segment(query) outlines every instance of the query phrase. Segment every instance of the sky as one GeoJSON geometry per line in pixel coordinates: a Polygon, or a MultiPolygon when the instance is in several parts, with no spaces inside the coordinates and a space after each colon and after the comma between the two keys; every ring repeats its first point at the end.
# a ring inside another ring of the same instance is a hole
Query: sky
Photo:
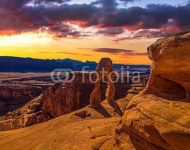
{"type": "Polygon", "coordinates": [[[190,1],[184,0],[161,0],[157,1],[151,0],[0,0],[0,56],[10,56],[27,57],[43,59],[62,59],[69,58],[84,61],[88,60],[97,62],[103,57],[110,57],[114,63],[123,64],[149,64],[152,62],[148,59],[147,52],[147,47],[154,43],[157,40],[166,36],[180,32],[190,30],[190,1]]]}

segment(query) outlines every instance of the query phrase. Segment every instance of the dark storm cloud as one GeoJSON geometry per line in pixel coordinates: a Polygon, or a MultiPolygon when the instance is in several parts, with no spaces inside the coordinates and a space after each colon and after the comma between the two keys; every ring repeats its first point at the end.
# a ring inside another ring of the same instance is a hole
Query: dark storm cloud
{"type": "MultiPolygon", "coordinates": [[[[101,5],[105,13],[105,11],[112,11],[116,9],[117,9],[118,4],[119,3],[115,1],[117,0],[97,0],[93,2],[92,1],[91,5],[101,5]]],[[[119,0],[120,2],[124,2],[126,4],[130,2],[133,2],[137,0],[119,0]]]]}
{"type": "Polygon", "coordinates": [[[70,5],[63,5],[65,4],[58,6],[57,5],[46,7],[44,10],[44,15],[49,19],[53,21],[85,21],[89,21],[94,14],[98,12],[98,8],[94,6],[85,4],[77,5],[78,4],[70,5]]]}
{"type": "Polygon", "coordinates": [[[125,3],[127,3],[137,1],[141,1],[139,0],[118,0],[125,3]]]}
{"type": "Polygon", "coordinates": [[[67,37],[72,31],[73,30],[72,27],[69,26],[65,24],[59,23],[60,24],[56,24],[51,26],[50,25],[48,29],[49,33],[54,34],[55,39],[56,38],[60,38],[67,37]]]}
{"type": "Polygon", "coordinates": [[[86,22],[90,20],[90,19],[93,15],[94,14],[98,12],[98,8],[97,7],[85,4],[77,5],[78,4],[72,5],[63,4],[61,5],[50,5],[52,6],[39,5],[35,7],[31,6],[23,6],[23,8],[19,11],[21,12],[20,17],[24,18],[24,19],[37,24],[46,25],[46,23],[52,24],[56,24],[60,22],[67,21],[78,21],[78,23],[82,22],[86,22]]]}
{"type": "Polygon", "coordinates": [[[52,26],[50,29],[51,32],[63,32],[63,33],[71,31],[71,27],[67,25],[63,24],[60,23],[60,24],[52,26]]]}
{"type": "MultiPolygon", "coordinates": [[[[117,38],[112,41],[117,42],[127,40],[131,40],[143,38],[159,38],[164,37],[170,35],[166,32],[157,30],[153,30],[143,29],[145,30],[141,30],[135,33],[134,33],[132,37],[127,37],[117,38]]],[[[173,35],[175,32],[176,31],[173,31],[173,35]]]]}
{"type": "MultiPolygon", "coordinates": [[[[54,38],[59,39],[59,38],[68,37],[77,38],[87,36],[87,34],[89,34],[89,32],[87,33],[85,32],[79,31],[68,25],[60,23],[60,24],[57,25],[57,24],[53,26],[50,26],[48,29],[48,32],[54,35],[54,38]]],[[[47,29],[45,29],[46,30],[47,32],[47,29]]]]}
{"type": "MultiPolygon", "coordinates": [[[[186,16],[190,15],[190,3],[185,6],[179,6],[163,5],[159,5],[151,4],[146,7],[147,8],[135,7],[131,7],[124,9],[125,8],[118,9],[118,8],[112,12],[108,13],[102,13],[101,16],[97,16],[97,18],[94,18],[94,22],[93,20],[89,21],[94,23],[93,25],[104,27],[124,27],[130,30],[145,29],[149,29],[153,28],[154,29],[158,29],[165,26],[169,26],[171,24],[174,26],[178,27],[182,30],[186,30],[189,29],[190,18],[186,16]],[[168,21],[172,20],[172,22],[168,21]]],[[[92,25],[92,24],[91,23],[87,23],[87,25],[92,25]]]]}
{"type": "MultiPolygon", "coordinates": [[[[62,36],[66,34],[71,35],[81,35],[78,31],[65,27],[60,27],[60,24],[64,24],[67,22],[75,23],[82,27],[89,27],[93,26],[100,29],[96,34],[112,35],[116,35],[122,33],[122,28],[132,31],[136,31],[140,29],[156,29],[160,30],[160,33],[151,33],[149,32],[136,35],[137,37],[142,35],[146,37],[156,37],[163,36],[168,33],[171,33],[186,30],[190,28],[190,17],[188,17],[190,13],[190,4],[183,6],[159,5],[151,4],[146,6],[146,8],[137,7],[119,8],[116,0],[97,0],[89,4],[67,4],[65,3],[71,0],[0,0],[0,34],[12,34],[30,31],[36,31],[40,28],[44,27],[48,27],[50,32],[53,34],[60,33],[58,34],[65,33],[62,36]],[[29,3],[35,2],[36,5],[26,5],[29,3]],[[53,3],[60,3],[58,5],[53,3]]],[[[134,0],[120,0],[120,2],[131,2],[134,0]]]]}
{"type": "Polygon", "coordinates": [[[96,32],[97,34],[101,34],[109,36],[113,36],[124,33],[124,29],[122,28],[110,28],[106,29],[102,29],[96,32]]]}
{"type": "MultiPolygon", "coordinates": [[[[175,18],[178,22],[179,18],[174,14],[178,14],[174,11],[177,11],[177,9],[180,9],[172,6],[164,5],[149,5],[145,8],[137,7],[130,7],[126,9],[123,8],[119,9],[118,9],[112,13],[102,14],[102,15],[97,24],[97,25],[101,25],[103,27],[127,27],[131,30],[134,30],[142,28],[146,29],[151,28],[158,28],[162,26],[163,25],[168,23],[168,19],[176,17],[175,18]]],[[[184,11],[180,10],[177,12],[179,13],[184,11]]]]}
{"type": "Polygon", "coordinates": [[[25,4],[31,1],[32,0],[0,0],[0,8],[9,9],[14,9],[12,10],[16,9],[19,9],[25,4]]]}
{"type": "Polygon", "coordinates": [[[108,11],[113,11],[115,8],[116,10],[116,8],[118,4],[116,1],[117,0],[99,0],[92,2],[91,5],[101,5],[103,9],[101,10],[108,11]]]}
{"type": "Polygon", "coordinates": [[[145,29],[145,30],[138,31],[134,36],[134,38],[137,37],[138,38],[139,37],[150,38],[154,38],[166,36],[168,35],[168,33],[159,31],[145,29]]]}
{"type": "MultiPolygon", "coordinates": [[[[25,5],[29,0],[28,1],[24,0],[18,4],[13,0],[15,2],[4,0],[5,1],[0,1],[0,20],[2,20],[0,23],[0,33],[3,34],[9,34],[8,30],[14,30],[14,34],[23,32],[32,31],[36,31],[40,28],[45,27],[43,26],[50,28],[51,33],[52,31],[59,32],[59,34],[65,30],[65,28],[60,28],[60,24],[63,24],[60,22],[67,21],[79,21],[83,22],[88,21],[95,12],[97,12],[98,8],[94,6],[84,4],[80,5],[72,5],[62,4],[58,6],[56,5],[47,6],[45,5],[29,6],[25,5]],[[11,9],[14,8],[16,9],[11,9]]],[[[76,31],[71,31],[73,32],[67,32],[71,35],[77,35],[76,31]]]]}
{"type": "Polygon", "coordinates": [[[132,2],[136,0],[118,0],[124,2],[125,2],[129,3],[127,2],[132,2]]]}
{"type": "Polygon", "coordinates": [[[9,34],[10,31],[14,33],[12,34],[18,34],[16,33],[31,31],[36,30],[41,26],[40,22],[42,22],[43,18],[40,17],[42,16],[38,14],[41,12],[36,12],[36,16],[34,17],[34,16],[26,17],[25,14],[26,16],[28,12],[22,12],[23,10],[23,6],[29,2],[31,2],[31,0],[1,0],[0,3],[0,21],[1,19],[0,26],[0,30],[1,34],[9,34]],[[33,20],[37,15],[39,16],[38,19],[33,20]],[[34,21],[37,21],[35,24],[34,21]]]}
{"type": "Polygon", "coordinates": [[[109,48],[96,48],[98,49],[93,49],[93,51],[100,52],[109,53],[113,54],[124,53],[131,53],[134,51],[130,50],[121,49],[109,48]]]}
{"type": "Polygon", "coordinates": [[[96,52],[107,53],[115,55],[120,55],[135,56],[144,56],[145,55],[146,57],[147,53],[137,53],[132,50],[119,49],[113,48],[97,48],[95,49],[91,49],[96,52]]]}
{"type": "Polygon", "coordinates": [[[70,0],[35,0],[35,3],[43,3],[41,2],[50,3],[54,2],[59,3],[64,3],[72,1],[70,0]]]}
{"type": "Polygon", "coordinates": [[[14,9],[12,10],[17,9],[19,9],[24,5],[30,2],[34,2],[34,4],[49,3],[56,3],[54,2],[59,3],[65,3],[70,1],[72,0],[0,0],[0,8],[14,9]]]}

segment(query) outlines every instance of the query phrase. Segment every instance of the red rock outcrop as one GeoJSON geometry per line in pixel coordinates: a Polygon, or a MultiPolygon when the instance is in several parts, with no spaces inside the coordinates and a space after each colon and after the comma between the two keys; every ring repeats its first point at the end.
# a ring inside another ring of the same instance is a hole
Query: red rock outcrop
{"type": "Polygon", "coordinates": [[[117,144],[120,149],[126,149],[131,142],[136,150],[160,150],[164,149],[171,150],[177,150],[181,149],[185,150],[189,150],[190,146],[190,97],[189,99],[190,88],[190,32],[187,32],[169,36],[160,40],[159,40],[148,48],[148,52],[149,58],[153,61],[151,75],[148,83],[145,90],[138,95],[133,98],[128,105],[124,114],[122,117],[122,122],[118,126],[116,130],[116,137],[115,137],[117,144]]]}
{"type": "Polygon", "coordinates": [[[32,125],[43,122],[49,120],[48,116],[41,111],[41,101],[42,95],[40,95],[40,96],[27,103],[22,107],[13,111],[9,111],[6,115],[0,117],[0,130],[2,131],[16,129],[32,125]]]}
{"type": "Polygon", "coordinates": [[[57,83],[53,86],[48,89],[43,93],[42,102],[42,110],[43,112],[48,114],[53,117],[57,117],[71,112],[88,105],[89,103],[89,96],[92,91],[94,87],[94,86],[89,80],[89,74],[83,74],[78,72],[78,73],[75,74],[75,80],[70,83],[57,83]],[[84,83],[82,82],[83,80],[84,77],[84,83]]]}
{"type": "Polygon", "coordinates": [[[90,99],[90,105],[93,107],[99,107],[99,106],[101,102],[101,94],[100,85],[102,81],[102,79],[106,78],[107,82],[107,87],[105,95],[106,95],[106,99],[109,103],[113,103],[115,95],[115,87],[113,82],[114,80],[114,70],[112,62],[110,58],[102,58],[99,63],[95,71],[96,73],[95,88],[91,94],[90,99]]]}
{"type": "Polygon", "coordinates": [[[190,57],[190,44],[189,46],[190,40],[190,32],[185,32],[162,39],[159,40],[148,48],[148,54],[149,58],[153,61],[152,66],[151,76],[148,84],[147,87],[146,93],[154,93],[158,95],[167,99],[190,99],[189,95],[190,93],[190,60],[189,55],[190,57]]]}
{"type": "Polygon", "coordinates": [[[41,87],[34,86],[18,85],[11,85],[3,84],[1,85],[0,86],[0,113],[2,114],[8,112],[6,111],[11,111],[16,109],[22,106],[26,103],[30,101],[41,94],[43,90],[41,87]]]}
{"type": "Polygon", "coordinates": [[[16,110],[11,112],[12,111],[8,112],[5,116],[0,117],[0,130],[7,130],[16,129],[32,125],[43,122],[62,115],[72,112],[88,105],[89,104],[89,100],[90,94],[92,91],[94,87],[94,85],[88,80],[89,74],[84,74],[84,76],[83,77],[81,73],[76,73],[76,77],[73,82],[64,84],[65,83],[57,83],[43,92],[40,96],[27,103],[22,107],[16,110]],[[86,82],[82,83],[82,78],[85,77],[85,81],[86,82]]]}
{"type": "MultiPolygon", "coordinates": [[[[104,75],[107,77],[107,80],[110,80],[109,73],[114,70],[112,65],[112,61],[108,58],[102,58],[96,70],[99,75],[99,79],[97,80],[94,76],[89,73],[76,72],[75,75],[75,79],[70,83],[57,83],[53,86],[49,88],[43,93],[42,102],[42,111],[47,114],[52,118],[60,116],[74,111],[84,107],[90,104],[94,106],[95,105],[99,105],[101,101],[106,99],[116,110],[119,110],[117,112],[121,114],[121,112],[117,106],[114,100],[115,99],[117,99],[125,97],[127,93],[127,91],[130,87],[130,84],[126,83],[119,83],[121,82],[115,83],[115,87],[114,88],[114,83],[108,81],[108,85],[104,83],[105,84],[100,84],[103,77],[101,73],[100,74],[101,69],[105,67],[105,71],[108,73],[104,75]],[[96,81],[99,81],[95,83],[95,89],[93,92],[94,86],[94,81],[98,80],[96,81]],[[92,78],[93,82],[91,80],[92,78]],[[115,89],[116,86],[116,91],[115,89]],[[90,98],[90,103],[89,101],[90,98]]],[[[112,82],[114,79],[113,72],[111,78],[112,82]]]]}

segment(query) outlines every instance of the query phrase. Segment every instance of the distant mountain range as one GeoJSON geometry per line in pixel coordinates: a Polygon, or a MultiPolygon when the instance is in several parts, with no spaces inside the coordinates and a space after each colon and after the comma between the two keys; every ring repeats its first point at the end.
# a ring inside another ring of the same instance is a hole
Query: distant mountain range
{"type": "Polygon", "coordinates": [[[0,59],[0,72],[50,72],[56,68],[67,68],[74,69],[74,66],[72,62],[65,61],[63,62],[59,62],[56,60],[43,60],[39,59],[27,58],[13,57],[1,56],[0,59]]]}
{"type": "MultiPolygon", "coordinates": [[[[77,71],[81,71],[83,67],[87,66],[85,70],[95,70],[97,66],[97,64],[98,63],[89,61],[83,62],[78,60],[68,59],[70,58],[64,59],[47,59],[47,60],[28,58],[14,57],[6,56],[0,56],[0,72],[50,72],[55,69],[58,68],[64,68],[71,69],[77,71]]],[[[118,70],[121,69],[122,65],[124,68],[128,68],[127,67],[131,70],[148,70],[148,74],[149,72],[150,66],[148,65],[130,65],[114,64],[114,68],[118,70]]]]}

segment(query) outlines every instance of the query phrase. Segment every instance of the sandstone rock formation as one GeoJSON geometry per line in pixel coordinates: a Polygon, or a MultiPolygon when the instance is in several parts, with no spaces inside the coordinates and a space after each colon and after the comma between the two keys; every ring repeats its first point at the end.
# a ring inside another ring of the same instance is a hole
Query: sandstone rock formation
{"type": "Polygon", "coordinates": [[[189,57],[190,53],[190,44],[189,46],[190,40],[190,32],[184,32],[186,33],[182,33],[167,37],[168,38],[161,39],[149,47],[148,48],[148,54],[149,58],[153,61],[151,75],[148,86],[147,87],[146,93],[155,93],[159,96],[163,97],[167,99],[190,99],[189,95],[190,93],[190,59],[189,57]]]}
{"type": "Polygon", "coordinates": [[[106,99],[109,103],[113,103],[115,94],[115,89],[113,81],[114,81],[114,70],[111,59],[109,58],[102,58],[99,63],[95,71],[96,73],[95,88],[90,97],[90,105],[93,107],[99,107],[101,100],[100,83],[101,85],[102,79],[106,78],[107,82],[106,99]]]}
{"type": "Polygon", "coordinates": [[[118,114],[122,115],[122,113],[120,109],[117,105],[114,99],[115,97],[115,85],[114,87],[115,74],[112,62],[110,58],[102,58],[99,63],[95,71],[96,78],[95,81],[95,88],[93,92],[91,93],[90,98],[90,106],[94,108],[100,108],[101,96],[101,89],[100,91],[101,86],[101,82],[107,82],[107,87],[105,95],[106,95],[106,99],[108,102],[115,110],[118,114]]]}
{"type": "MultiPolygon", "coordinates": [[[[101,109],[94,109],[90,107],[86,107],[80,110],[61,116],[57,118],[44,123],[17,130],[10,131],[0,132],[0,143],[1,149],[5,150],[16,149],[33,149],[40,150],[53,149],[68,150],[66,149],[75,150],[79,150],[83,149],[86,150],[90,150],[94,149],[95,150],[100,149],[109,150],[117,146],[113,144],[114,140],[115,129],[120,120],[120,117],[110,105],[107,101],[101,103],[101,109]],[[92,114],[87,116],[84,118],[80,116],[84,114],[92,114]]],[[[118,105],[121,106],[122,111],[129,102],[124,99],[120,99],[122,100],[117,101],[118,105]]]]}
{"type": "Polygon", "coordinates": [[[70,83],[65,84],[63,83],[57,83],[43,92],[40,96],[27,103],[22,107],[13,111],[9,111],[6,115],[0,117],[0,131],[3,130],[7,130],[16,129],[32,125],[43,122],[62,115],[72,112],[88,105],[89,103],[89,98],[94,86],[93,84],[89,82],[88,78],[88,74],[84,74],[85,80],[84,84],[83,82],[82,84],[82,79],[83,77],[81,73],[76,73],[76,77],[74,81],[70,83]]]}
{"type": "Polygon", "coordinates": [[[130,88],[127,92],[127,97],[125,97],[129,100],[130,100],[135,96],[144,90],[145,86],[144,84],[131,84],[131,90],[130,88]]]}
{"type": "Polygon", "coordinates": [[[57,83],[53,86],[48,89],[43,93],[42,102],[42,111],[47,114],[49,114],[52,118],[56,117],[72,112],[88,105],[89,103],[89,96],[92,91],[94,87],[94,86],[89,80],[89,74],[83,74],[79,72],[75,74],[75,80],[70,83],[57,83]],[[84,77],[85,82],[83,83],[82,81],[84,77]]]}
{"type": "MultiPolygon", "coordinates": [[[[94,84],[89,81],[89,73],[85,73],[84,76],[84,83],[82,83],[82,80],[83,76],[81,72],[76,72],[76,76],[75,80],[71,83],[58,83],[50,87],[46,90],[38,97],[30,101],[24,105],[24,104],[18,108],[12,111],[7,112],[4,116],[0,116],[0,131],[15,129],[16,129],[32,125],[43,122],[62,115],[75,111],[88,105],[89,105],[90,94],[91,94],[94,88],[94,84]]],[[[116,93],[115,98],[118,99],[125,97],[126,97],[127,91],[130,87],[130,84],[126,83],[121,83],[119,82],[115,84],[116,89],[116,93]]],[[[101,84],[101,97],[103,101],[105,98],[105,94],[107,86],[106,84],[101,84]]],[[[80,115],[83,119],[91,114],[85,114],[84,112],[77,115],[80,115]]],[[[2,108],[4,108],[3,104],[5,103],[0,103],[1,104],[2,104],[2,108]]]]}
{"type": "Polygon", "coordinates": [[[14,85],[2,84],[0,86],[0,114],[3,114],[9,111],[15,110],[16,109],[22,106],[26,103],[30,101],[41,94],[43,90],[41,87],[35,86],[18,85],[14,85]]]}
{"type": "Polygon", "coordinates": [[[128,105],[124,114],[122,117],[122,122],[118,126],[116,130],[116,141],[119,148],[123,149],[127,149],[130,140],[136,150],[161,150],[165,149],[170,150],[177,150],[181,149],[185,150],[189,150],[190,146],[190,123],[190,100],[189,96],[190,86],[190,57],[190,32],[187,32],[169,36],[160,40],[159,40],[148,48],[148,52],[149,58],[153,61],[151,75],[148,83],[145,90],[138,95],[133,98],[128,105]]]}
{"type": "Polygon", "coordinates": [[[40,95],[40,96],[27,103],[22,107],[13,111],[9,111],[6,115],[0,117],[0,131],[4,131],[9,130],[16,129],[32,125],[43,122],[49,120],[48,115],[44,114],[41,110],[41,101],[42,95],[40,95]]]}

